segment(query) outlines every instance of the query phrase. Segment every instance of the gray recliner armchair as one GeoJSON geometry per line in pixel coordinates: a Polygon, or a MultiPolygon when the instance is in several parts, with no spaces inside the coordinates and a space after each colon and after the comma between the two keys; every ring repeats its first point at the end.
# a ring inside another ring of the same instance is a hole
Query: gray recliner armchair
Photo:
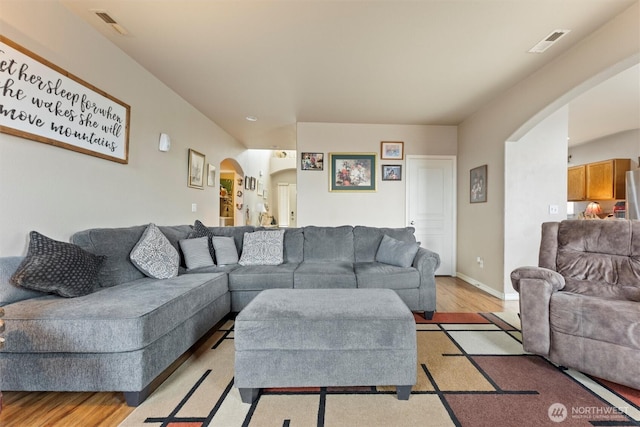
{"type": "Polygon", "coordinates": [[[524,350],[543,356],[554,363],[640,390],[640,221],[620,220],[568,220],[543,224],[538,267],[521,267],[510,273],[513,286],[520,295],[520,310],[524,350]]]}

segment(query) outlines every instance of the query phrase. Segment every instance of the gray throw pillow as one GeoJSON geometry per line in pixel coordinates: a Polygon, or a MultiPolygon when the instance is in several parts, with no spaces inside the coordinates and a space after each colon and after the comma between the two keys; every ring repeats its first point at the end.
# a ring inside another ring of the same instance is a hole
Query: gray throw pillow
{"type": "MultiPolygon", "coordinates": [[[[212,232],[200,221],[196,220],[192,229],[191,233],[189,234],[188,238],[194,238],[207,237],[211,239],[214,237],[212,232]]],[[[215,256],[215,251],[212,240],[208,240],[208,246],[209,250],[212,260],[216,259],[215,256]]],[[[219,261],[218,264],[222,264],[219,261]]]]}
{"type": "Polygon", "coordinates": [[[239,264],[244,266],[249,265],[278,265],[283,263],[283,246],[284,230],[266,230],[264,231],[256,231],[252,233],[245,233],[244,236],[242,253],[239,264]]]}
{"type": "Polygon", "coordinates": [[[184,256],[186,267],[189,270],[215,265],[209,253],[209,237],[199,237],[201,238],[184,239],[179,241],[179,244],[184,256]]]}
{"type": "Polygon", "coordinates": [[[131,252],[130,257],[131,262],[143,273],[147,276],[158,279],[166,279],[178,276],[179,264],[180,260],[178,252],[155,224],[151,223],[143,233],[140,239],[131,252]]]}
{"type": "Polygon", "coordinates": [[[64,297],[76,297],[89,294],[94,291],[98,272],[106,257],[94,255],[73,244],[53,240],[33,230],[30,234],[30,239],[27,254],[10,279],[12,284],[29,289],[44,292],[57,294],[64,297]]]}
{"type": "Polygon", "coordinates": [[[210,239],[215,250],[215,256],[218,266],[227,265],[238,264],[238,255],[236,246],[233,237],[219,236],[214,236],[210,239]]]}
{"type": "Polygon", "coordinates": [[[378,262],[403,267],[410,267],[419,249],[420,245],[419,243],[410,243],[401,241],[393,238],[385,234],[378,248],[375,259],[378,262]]]}

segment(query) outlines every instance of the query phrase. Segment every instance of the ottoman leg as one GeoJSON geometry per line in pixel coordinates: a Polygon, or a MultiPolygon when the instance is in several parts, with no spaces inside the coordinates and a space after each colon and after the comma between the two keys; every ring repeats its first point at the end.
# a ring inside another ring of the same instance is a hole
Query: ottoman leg
{"type": "Polygon", "coordinates": [[[396,387],[397,393],[397,399],[400,400],[407,400],[409,399],[412,387],[413,386],[410,385],[406,386],[398,386],[396,387]]]}
{"type": "Polygon", "coordinates": [[[242,402],[245,403],[250,404],[254,402],[258,397],[260,390],[259,388],[239,388],[239,390],[242,402]]]}

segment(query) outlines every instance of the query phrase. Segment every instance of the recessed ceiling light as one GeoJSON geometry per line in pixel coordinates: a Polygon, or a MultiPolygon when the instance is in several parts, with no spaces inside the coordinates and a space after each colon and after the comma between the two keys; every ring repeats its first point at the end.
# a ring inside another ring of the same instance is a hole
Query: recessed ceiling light
{"type": "Polygon", "coordinates": [[[255,116],[248,116],[247,115],[246,120],[251,122],[255,122],[259,119],[255,116]]]}

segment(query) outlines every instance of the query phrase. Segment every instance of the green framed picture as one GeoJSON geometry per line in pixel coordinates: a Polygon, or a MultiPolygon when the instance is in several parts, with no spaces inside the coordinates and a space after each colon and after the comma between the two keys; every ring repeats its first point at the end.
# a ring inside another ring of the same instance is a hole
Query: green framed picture
{"type": "Polygon", "coordinates": [[[329,153],[330,161],[330,180],[329,191],[334,192],[344,192],[367,191],[372,192],[376,191],[376,153],[329,153]]]}

